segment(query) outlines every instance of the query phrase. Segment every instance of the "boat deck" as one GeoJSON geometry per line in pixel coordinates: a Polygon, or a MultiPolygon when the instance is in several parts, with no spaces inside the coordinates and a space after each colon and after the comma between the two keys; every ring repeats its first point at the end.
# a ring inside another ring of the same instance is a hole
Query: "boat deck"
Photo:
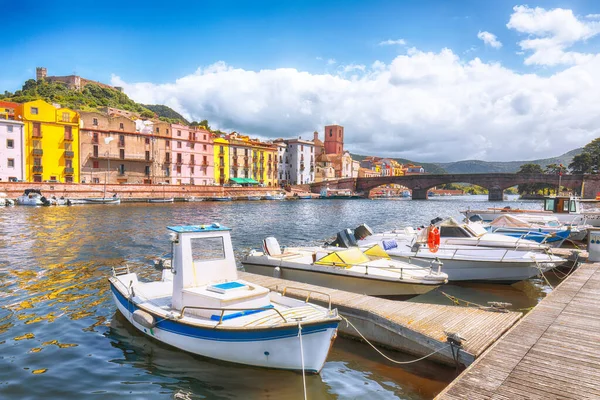
{"type": "MultiPolygon", "coordinates": [[[[502,312],[463,307],[405,302],[385,299],[266,276],[252,274],[239,271],[240,278],[253,283],[278,291],[288,287],[287,296],[306,299],[308,292],[312,292],[311,297],[318,304],[328,306],[328,297],[317,292],[325,293],[331,297],[332,308],[337,308],[340,313],[351,321],[369,340],[385,346],[419,356],[429,354],[435,350],[444,349],[430,358],[436,361],[451,365],[455,363],[446,340],[446,333],[457,333],[465,339],[459,360],[461,364],[469,365],[519,320],[522,314],[517,312],[502,312]]],[[[339,325],[342,333],[353,336],[358,336],[353,329],[343,322],[339,325]]]]}
{"type": "Polygon", "coordinates": [[[435,399],[441,400],[470,399],[600,399],[600,263],[585,263],[564,281],[524,318],[476,362],[466,370],[435,399]]]}

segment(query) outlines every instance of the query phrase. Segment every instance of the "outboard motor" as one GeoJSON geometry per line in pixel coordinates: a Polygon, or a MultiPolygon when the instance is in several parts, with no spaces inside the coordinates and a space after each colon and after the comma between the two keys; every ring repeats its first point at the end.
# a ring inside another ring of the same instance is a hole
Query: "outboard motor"
{"type": "Polygon", "coordinates": [[[481,216],[477,214],[473,214],[475,215],[472,215],[467,219],[471,222],[483,222],[483,220],[481,216]]]}
{"type": "Polygon", "coordinates": [[[365,224],[361,224],[356,228],[354,230],[354,238],[357,240],[362,240],[368,237],[369,236],[373,235],[373,231],[369,226],[365,224]]]}
{"type": "Polygon", "coordinates": [[[51,205],[50,201],[45,197],[43,196],[39,199],[41,200],[43,205],[45,206],[49,206],[51,205]]]}
{"type": "Polygon", "coordinates": [[[443,221],[444,220],[440,217],[437,217],[435,218],[430,221],[431,225],[436,225],[438,223],[443,221]]]}
{"type": "Polygon", "coordinates": [[[358,245],[355,238],[352,230],[347,228],[337,233],[336,240],[331,243],[326,244],[329,246],[345,248],[354,247],[358,245]]]}

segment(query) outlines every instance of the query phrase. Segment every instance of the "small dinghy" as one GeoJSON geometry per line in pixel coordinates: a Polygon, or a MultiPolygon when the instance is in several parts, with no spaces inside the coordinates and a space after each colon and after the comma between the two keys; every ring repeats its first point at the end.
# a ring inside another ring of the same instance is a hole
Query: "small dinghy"
{"type": "Polygon", "coordinates": [[[148,203],[172,203],[174,202],[174,198],[151,198],[153,199],[148,199],[148,203]]]}
{"type": "Polygon", "coordinates": [[[162,279],[154,282],[143,282],[127,267],[114,269],[109,280],[113,299],[118,309],[135,328],[159,341],[198,355],[246,365],[320,373],[336,335],[340,319],[336,309],[326,308],[300,300],[293,299],[238,278],[236,264],[230,237],[230,229],[214,224],[170,227],[173,252],[171,268],[163,269],[162,279]]]}

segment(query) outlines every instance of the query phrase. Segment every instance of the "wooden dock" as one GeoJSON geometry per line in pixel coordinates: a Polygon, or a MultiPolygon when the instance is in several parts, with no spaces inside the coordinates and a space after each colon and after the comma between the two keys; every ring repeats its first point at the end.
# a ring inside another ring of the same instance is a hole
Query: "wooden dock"
{"type": "Polygon", "coordinates": [[[600,399],[600,263],[582,265],[481,357],[467,369],[441,393],[435,398],[440,400],[475,399],[600,399]]]}
{"type": "MultiPolygon", "coordinates": [[[[332,308],[337,308],[339,312],[358,328],[368,340],[381,345],[415,355],[419,357],[443,349],[429,359],[450,365],[455,365],[452,350],[448,345],[446,332],[458,334],[465,339],[458,361],[467,367],[490,346],[519,320],[521,313],[491,311],[464,307],[417,303],[390,300],[265,276],[239,272],[240,278],[280,292],[286,287],[302,289],[288,289],[287,294],[293,297],[306,299],[308,292],[312,292],[311,298],[318,304],[327,306],[328,297],[315,292],[327,293],[331,298],[332,308]]],[[[342,322],[339,329],[343,334],[359,337],[353,328],[342,322]]]]}

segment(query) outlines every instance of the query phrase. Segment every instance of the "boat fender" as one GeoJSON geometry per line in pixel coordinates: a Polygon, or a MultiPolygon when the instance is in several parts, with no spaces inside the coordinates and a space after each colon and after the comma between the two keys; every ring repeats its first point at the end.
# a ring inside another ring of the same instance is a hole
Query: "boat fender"
{"type": "Polygon", "coordinates": [[[146,328],[150,329],[154,328],[156,323],[155,322],[154,317],[150,314],[142,310],[138,309],[134,311],[133,316],[133,320],[140,325],[146,328]]]}
{"type": "Polygon", "coordinates": [[[427,242],[429,250],[433,253],[437,252],[439,248],[440,242],[440,233],[438,228],[432,225],[428,228],[428,234],[427,236],[428,240],[427,242]]]}
{"type": "Polygon", "coordinates": [[[280,267],[275,267],[273,271],[273,277],[276,278],[280,278],[281,276],[281,271],[280,267]]]}

